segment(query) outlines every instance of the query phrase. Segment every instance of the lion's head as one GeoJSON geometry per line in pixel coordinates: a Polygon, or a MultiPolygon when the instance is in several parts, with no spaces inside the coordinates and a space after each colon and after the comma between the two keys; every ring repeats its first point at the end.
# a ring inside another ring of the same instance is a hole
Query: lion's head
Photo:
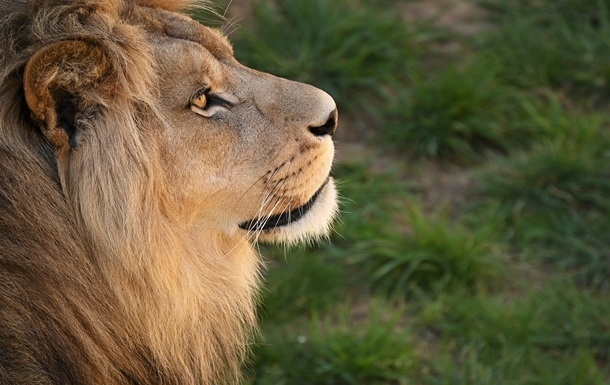
{"type": "Polygon", "coordinates": [[[73,159],[99,158],[89,148],[105,147],[117,137],[116,127],[109,127],[109,132],[101,132],[95,123],[118,111],[126,111],[135,122],[131,134],[146,150],[146,155],[158,165],[164,195],[171,207],[171,215],[178,215],[188,222],[230,234],[254,231],[267,240],[291,241],[324,233],[335,210],[335,191],[329,174],[333,156],[332,136],[337,124],[336,105],[329,95],[311,86],[279,78],[244,67],[235,60],[230,43],[217,31],[200,25],[184,16],[157,9],[135,6],[122,11],[130,17],[129,24],[106,25],[107,31],[87,31],[88,24],[103,23],[104,12],[89,10],[89,15],[71,11],[72,18],[82,17],[81,30],[70,36],[73,20],[58,20],[59,26],[67,29],[58,41],[48,35],[26,65],[24,77],[25,97],[34,119],[41,124],[45,135],[62,156],[57,166],[65,173],[73,159]]]}
{"type": "MultiPolygon", "coordinates": [[[[336,191],[330,173],[333,156],[332,136],[338,123],[334,99],[319,89],[252,70],[238,63],[226,38],[218,31],[203,26],[178,12],[194,2],[158,0],[33,0],[21,2],[1,0],[0,7],[7,12],[0,20],[0,164],[0,244],[0,280],[19,286],[19,290],[0,288],[0,302],[19,308],[23,318],[0,317],[0,329],[15,327],[28,319],[58,319],[44,341],[11,342],[11,348],[42,349],[45,357],[22,363],[33,368],[47,366],[50,378],[63,368],[81,383],[212,383],[238,369],[253,319],[259,261],[250,244],[256,240],[292,242],[326,234],[336,210],[336,191]],[[33,300],[27,305],[18,302],[21,291],[31,292],[33,300]],[[18,281],[10,265],[19,265],[27,279],[18,281]],[[53,272],[47,277],[33,274],[34,268],[53,272]],[[23,249],[32,258],[19,259],[23,249]],[[9,230],[10,226],[22,228],[19,233],[9,230]],[[73,348],[78,354],[61,352],[73,348]]],[[[6,368],[19,365],[0,354],[0,378],[6,368]]],[[[9,347],[0,332],[0,351],[9,347]]]]}

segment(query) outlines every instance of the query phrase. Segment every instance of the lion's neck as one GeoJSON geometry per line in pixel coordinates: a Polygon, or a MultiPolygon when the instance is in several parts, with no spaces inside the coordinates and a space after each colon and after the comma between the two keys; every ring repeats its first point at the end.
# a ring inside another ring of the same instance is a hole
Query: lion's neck
{"type": "MultiPolygon", "coordinates": [[[[124,333],[140,336],[139,354],[150,355],[145,359],[155,363],[156,370],[165,371],[162,375],[180,384],[209,384],[221,382],[216,376],[230,377],[237,374],[255,323],[255,310],[254,299],[257,288],[259,260],[249,243],[243,238],[197,228],[188,228],[164,223],[157,223],[157,227],[148,228],[149,234],[141,234],[135,239],[112,243],[123,247],[112,250],[102,250],[100,257],[108,260],[99,264],[105,278],[113,289],[124,312],[130,314],[131,324],[125,324],[124,333]]],[[[108,241],[99,244],[113,244],[108,241]]]]}

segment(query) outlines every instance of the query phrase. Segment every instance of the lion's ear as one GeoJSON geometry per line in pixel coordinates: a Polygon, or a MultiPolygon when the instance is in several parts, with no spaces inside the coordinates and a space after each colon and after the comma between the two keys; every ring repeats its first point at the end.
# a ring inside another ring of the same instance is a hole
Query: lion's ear
{"type": "Polygon", "coordinates": [[[78,121],[78,115],[87,103],[85,95],[100,84],[109,71],[109,64],[102,50],[93,44],[81,41],[63,41],[48,45],[33,55],[26,66],[24,76],[24,91],[27,104],[31,112],[32,118],[41,124],[41,130],[48,140],[58,148],[74,147],[78,121]]]}

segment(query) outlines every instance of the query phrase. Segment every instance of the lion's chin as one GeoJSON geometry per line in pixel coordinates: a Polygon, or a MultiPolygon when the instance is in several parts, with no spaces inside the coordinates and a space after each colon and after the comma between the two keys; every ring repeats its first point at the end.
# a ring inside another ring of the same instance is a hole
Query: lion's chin
{"type": "Polygon", "coordinates": [[[332,222],[338,211],[337,192],[333,179],[329,178],[325,184],[319,189],[305,205],[290,212],[278,215],[265,222],[264,226],[259,226],[256,220],[246,222],[240,225],[243,230],[259,232],[258,241],[269,242],[296,243],[314,239],[314,240],[322,238],[328,235],[332,222]]]}

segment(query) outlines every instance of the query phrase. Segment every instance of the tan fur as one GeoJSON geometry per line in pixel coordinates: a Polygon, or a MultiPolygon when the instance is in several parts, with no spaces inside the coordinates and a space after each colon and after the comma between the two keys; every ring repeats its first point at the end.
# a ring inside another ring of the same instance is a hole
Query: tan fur
{"type": "Polygon", "coordinates": [[[199,5],[192,1],[128,0],[32,0],[28,3],[0,0],[0,185],[0,384],[235,384],[255,325],[255,304],[260,262],[251,245],[257,239],[290,242],[324,235],[336,210],[336,195],[332,179],[328,179],[333,156],[332,133],[337,125],[333,99],[318,89],[247,69],[234,60],[230,43],[217,31],[202,26],[176,11],[199,5]],[[189,102],[203,90],[209,104],[201,110],[189,102]],[[310,210],[299,219],[290,218],[314,196],[310,210]],[[277,221],[278,226],[264,226],[269,219],[277,221]]]}

